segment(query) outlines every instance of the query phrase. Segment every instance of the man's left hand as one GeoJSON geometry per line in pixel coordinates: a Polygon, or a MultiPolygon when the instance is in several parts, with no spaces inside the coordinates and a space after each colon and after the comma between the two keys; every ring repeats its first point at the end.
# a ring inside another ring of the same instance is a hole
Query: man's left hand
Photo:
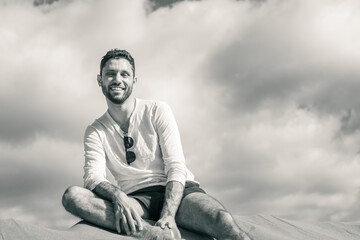
{"type": "Polygon", "coordinates": [[[175,219],[173,216],[162,216],[155,224],[155,226],[158,226],[163,229],[167,228],[170,229],[174,236],[172,236],[176,239],[181,239],[181,235],[179,230],[176,224],[175,219]]]}

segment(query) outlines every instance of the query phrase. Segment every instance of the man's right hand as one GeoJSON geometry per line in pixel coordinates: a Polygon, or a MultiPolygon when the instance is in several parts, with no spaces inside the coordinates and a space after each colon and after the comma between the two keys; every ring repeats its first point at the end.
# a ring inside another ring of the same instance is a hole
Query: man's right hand
{"type": "Polygon", "coordinates": [[[121,233],[121,225],[123,226],[123,230],[125,230],[126,234],[129,235],[135,233],[138,229],[140,232],[143,228],[141,221],[142,221],[140,216],[132,205],[131,202],[126,194],[120,190],[117,190],[113,196],[113,200],[115,215],[115,222],[116,228],[118,233],[121,233]]]}

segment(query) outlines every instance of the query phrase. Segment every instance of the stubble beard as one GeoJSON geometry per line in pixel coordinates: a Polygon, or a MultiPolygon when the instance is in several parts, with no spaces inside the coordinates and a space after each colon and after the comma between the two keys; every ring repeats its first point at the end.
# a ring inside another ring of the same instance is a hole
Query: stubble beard
{"type": "Polygon", "coordinates": [[[103,93],[107,99],[109,99],[112,103],[117,104],[122,104],[129,98],[132,93],[133,88],[131,86],[127,86],[124,92],[122,97],[117,97],[117,95],[113,96],[110,92],[109,87],[110,89],[110,86],[106,87],[107,86],[102,85],[102,89],[103,93]]]}

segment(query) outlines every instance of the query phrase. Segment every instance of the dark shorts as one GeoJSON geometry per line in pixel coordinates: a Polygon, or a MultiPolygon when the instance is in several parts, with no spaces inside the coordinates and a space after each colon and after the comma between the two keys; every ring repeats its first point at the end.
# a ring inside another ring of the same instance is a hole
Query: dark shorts
{"type": "MultiPolygon", "coordinates": [[[[128,196],[135,199],[147,209],[148,209],[150,217],[152,220],[156,221],[160,218],[160,214],[164,203],[165,197],[165,192],[166,186],[152,186],[150,187],[144,188],[128,194],[128,196]]],[[[199,187],[199,184],[191,181],[187,181],[184,189],[183,198],[188,195],[195,192],[205,193],[205,191],[199,187]]]]}

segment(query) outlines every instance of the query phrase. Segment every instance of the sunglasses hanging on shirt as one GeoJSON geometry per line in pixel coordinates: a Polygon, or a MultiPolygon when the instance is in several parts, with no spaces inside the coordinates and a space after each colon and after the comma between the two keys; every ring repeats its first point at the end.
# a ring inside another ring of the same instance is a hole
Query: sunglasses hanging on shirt
{"type": "Polygon", "coordinates": [[[136,156],[134,152],[132,151],[128,151],[129,148],[133,147],[134,143],[134,142],[133,138],[126,136],[124,136],[124,144],[126,152],[126,158],[127,162],[129,165],[136,160],[136,156]]]}

